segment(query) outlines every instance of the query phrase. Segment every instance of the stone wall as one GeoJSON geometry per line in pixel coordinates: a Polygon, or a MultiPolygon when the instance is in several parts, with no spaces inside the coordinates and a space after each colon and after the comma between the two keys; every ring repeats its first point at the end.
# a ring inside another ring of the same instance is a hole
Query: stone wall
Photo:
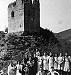
{"type": "Polygon", "coordinates": [[[20,3],[17,4],[17,2],[15,2],[11,4],[10,4],[8,8],[8,25],[9,31],[8,29],[9,33],[14,32],[24,31],[24,5],[23,5],[20,3]],[[14,12],[14,16],[11,15],[13,15],[12,12],[14,12]],[[16,3],[15,7],[14,4],[15,3],[16,3]]]}
{"type": "Polygon", "coordinates": [[[16,1],[10,4],[9,3],[8,10],[8,33],[17,32],[24,31],[35,32],[39,32],[40,28],[40,6],[39,8],[40,5],[36,2],[34,2],[39,0],[34,0],[33,5],[31,1],[32,0],[23,1],[25,0],[16,0],[16,1]]]}

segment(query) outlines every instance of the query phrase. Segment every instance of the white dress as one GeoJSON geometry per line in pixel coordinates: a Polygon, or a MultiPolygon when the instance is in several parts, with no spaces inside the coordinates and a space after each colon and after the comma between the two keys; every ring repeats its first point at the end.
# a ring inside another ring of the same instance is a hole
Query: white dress
{"type": "Polygon", "coordinates": [[[51,67],[53,67],[53,62],[54,64],[53,59],[53,57],[49,57],[49,71],[53,70],[52,69],[51,67]]]}
{"type": "Polygon", "coordinates": [[[54,68],[55,70],[58,69],[58,58],[56,57],[54,57],[54,68]]]}
{"type": "Polygon", "coordinates": [[[47,56],[47,69],[49,72],[49,56],[47,56]]]}
{"type": "Polygon", "coordinates": [[[69,64],[69,60],[68,57],[65,57],[65,62],[64,67],[64,71],[69,72],[70,70],[69,64]]]}
{"type": "Polygon", "coordinates": [[[11,63],[8,67],[8,75],[12,75],[13,71],[11,71],[15,68],[11,66],[11,63]]]}
{"type": "Polygon", "coordinates": [[[63,65],[64,57],[60,56],[58,58],[58,70],[63,70],[63,65]]]}
{"type": "Polygon", "coordinates": [[[59,73],[55,71],[47,73],[47,75],[59,75],[59,73]]]}
{"type": "Polygon", "coordinates": [[[39,72],[35,75],[42,75],[44,74],[40,71],[37,71],[39,72]]]}
{"type": "Polygon", "coordinates": [[[38,71],[40,71],[40,67],[42,63],[42,57],[38,56],[38,71]]]}
{"type": "Polygon", "coordinates": [[[18,71],[21,69],[21,65],[17,64],[16,67],[17,67],[16,74],[17,75],[21,75],[23,74],[18,71]]]}
{"type": "Polygon", "coordinates": [[[43,70],[48,70],[48,60],[47,56],[43,56],[43,70]]]}

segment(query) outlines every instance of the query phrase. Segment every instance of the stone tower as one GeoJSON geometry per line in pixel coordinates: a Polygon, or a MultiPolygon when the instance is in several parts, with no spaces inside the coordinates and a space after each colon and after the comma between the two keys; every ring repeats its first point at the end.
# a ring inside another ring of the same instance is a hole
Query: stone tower
{"type": "Polygon", "coordinates": [[[33,3],[32,0],[16,0],[16,1],[10,4],[9,3],[8,10],[8,31],[9,33],[16,32],[24,31],[33,32],[39,32],[40,30],[40,5],[39,0],[33,0],[33,3]]]}
{"type": "Polygon", "coordinates": [[[24,22],[24,30],[29,32],[29,30],[32,30],[30,29],[32,24],[32,20],[30,19],[34,18],[32,16],[32,0],[25,0],[24,3],[24,19],[25,17],[24,22]]]}
{"type": "Polygon", "coordinates": [[[33,23],[35,32],[40,30],[40,5],[39,0],[33,0],[33,23]],[[37,29],[37,30],[36,31],[36,29],[37,29]]]}

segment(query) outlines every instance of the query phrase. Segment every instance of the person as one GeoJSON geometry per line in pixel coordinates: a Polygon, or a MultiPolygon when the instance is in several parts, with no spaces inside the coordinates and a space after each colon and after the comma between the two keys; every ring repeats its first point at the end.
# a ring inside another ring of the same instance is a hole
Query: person
{"type": "Polygon", "coordinates": [[[36,61],[32,60],[32,69],[31,67],[32,71],[31,69],[32,72],[30,73],[33,73],[29,75],[33,75],[33,74],[36,75],[37,71],[36,73],[36,67],[35,62],[36,61]]]}
{"type": "Polygon", "coordinates": [[[49,75],[59,75],[59,73],[53,69],[55,68],[53,67],[51,67],[51,71],[48,73],[46,74],[49,75]]]}
{"type": "Polygon", "coordinates": [[[34,63],[34,67],[36,74],[38,70],[38,57],[37,59],[35,52],[34,54],[34,58],[33,56],[34,63]]]}
{"type": "Polygon", "coordinates": [[[49,57],[50,57],[47,53],[47,69],[49,72],[49,57]]]}
{"type": "Polygon", "coordinates": [[[61,52],[58,58],[58,69],[59,73],[63,74],[63,68],[64,56],[63,58],[62,54],[61,52]]]}
{"type": "Polygon", "coordinates": [[[49,71],[51,71],[51,67],[53,67],[54,63],[54,59],[51,52],[50,51],[49,62],[49,71]]]}
{"type": "Polygon", "coordinates": [[[33,74],[33,70],[32,66],[33,66],[32,62],[32,58],[30,54],[29,59],[29,61],[27,61],[28,68],[29,70],[28,75],[32,75],[33,74]]]}
{"type": "Polygon", "coordinates": [[[68,75],[71,75],[71,56],[68,56],[70,64],[70,74],[68,75]]]}
{"type": "Polygon", "coordinates": [[[40,69],[41,64],[42,66],[42,57],[40,55],[40,51],[37,57],[38,59],[38,72],[40,69]]]}
{"type": "Polygon", "coordinates": [[[14,75],[14,71],[12,71],[16,68],[14,68],[12,63],[10,63],[8,67],[8,73],[7,71],[8,75],[14,75]]]}
{"type": "Polygon", "coordinates": [[[40,69],[37,73],[36,75],[43,75],[42,67],[40,67],[40,69]]]}
{"type": "Polygon", "coordinates": [[[55,54],[54,59],[54,68],[57,72],[58,66],[58,59],[57,54],[55,54]]]}
{"type": "Polygon", "coordinates": [[[0,75],[3,75],[4,73],[2,69],[0,72],[0,75]]]}
{"type": "Polygon", "coordinates": [[[24,59],[24,65],[26,65],[28,60],[29,60],[27,53],[25,53],[24,57],[23,61],[24,59]]]}
{"type": "Polygon", "coordinates": [[[16,75],[22,75],[22,66],[21,66],[19,61],[17,61],[16,70],[17,68],[16,73],[16,75]]]}
{"type": "Polygon", "coordinates": [[[26,64],[31,65],[32,57],[31,55],[30,55],[28,60],[26,64]]]}
{"type": "Polygon", "coordinates": [[[22,75],[25,75],[25,71],[24,70],[25,66],[23,62],[21,65],[22,65],[22,75]]]}
{"type": "Polygon", "coordinates": [[[68,75],[70,71],[70,68],[68,55],[69,54],[65,53],[64,64],[64,71],[65,75],[68,75]]]}
{"type": "Polygon", "coordinates": [[[43,60],[43,65],[44,75],[46,75],[48,70],[48,60],[47,62],[48,59],[46,53],[44,51],[44,54],[42,58],[43,60]]]}
{"type": "Polygon", "coordinates": [[[23,58],[21,65],[22,65],[22,75],[25,75],[25,73],[24,69],[26,65],[25,66],[24,60],[23,58]]]}
{"type": "Polygon", "coordinates": [[[36,49],[36,53],[35,51],[36,55],[37,58],[40,53],[37,49],[36,49]]]}
{"type": "Polygon", "coordinates": [[[29,73],[28,65],[26,64],[23,70],[24,70],[24,75],[28,75],[29,74],[28,71],[29,73]]]}

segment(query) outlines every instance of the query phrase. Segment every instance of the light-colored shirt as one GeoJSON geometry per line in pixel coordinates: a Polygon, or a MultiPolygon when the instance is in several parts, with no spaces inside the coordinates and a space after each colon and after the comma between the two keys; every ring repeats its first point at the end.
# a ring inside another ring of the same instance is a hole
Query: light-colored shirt
{"type": "Polygon", "coordinates": [[[60,74],[56,71],[51,71],[53,72],[50,72],[46,75],[58,75],[60,74]]]}

